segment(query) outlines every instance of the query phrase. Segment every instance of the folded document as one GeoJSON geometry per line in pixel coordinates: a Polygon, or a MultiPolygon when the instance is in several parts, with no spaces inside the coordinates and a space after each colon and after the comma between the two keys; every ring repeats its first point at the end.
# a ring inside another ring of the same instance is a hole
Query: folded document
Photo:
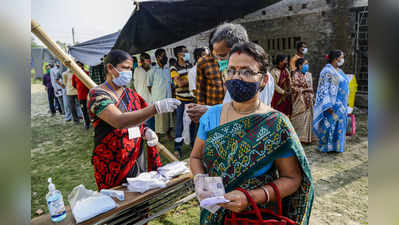
{"type": "Polygon", "coordinates": [[[224,196],[215,196],[217,197],[212,197],[204,199],[200,201],[200,207],[206,207],[216,205],[222,203],[226,203],[231,201],[226,199],[225,200],[224,196]]]}

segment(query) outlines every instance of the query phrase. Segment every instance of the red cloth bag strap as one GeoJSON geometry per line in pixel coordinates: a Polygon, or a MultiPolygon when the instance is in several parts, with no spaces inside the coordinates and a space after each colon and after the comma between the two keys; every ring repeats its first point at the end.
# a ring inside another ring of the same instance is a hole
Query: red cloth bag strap
{"type": "MultiPolygon", "coordinates": [[[[259,221],[263,221],[263,219],[261,215],[261,212],[259,208],[255,202],[251,197],[247,191],[245,189],[238,187],[236,190],[240,191],[244,193],[251,204],[259,221]]],[[[237,218],[236,217],[235,213],[232,213],[233,218],[237,218]]]]}
{"type": "Polygon", "coordinates": [[[276,195],[276,197],[278,205],[278,215],[281,216],[282,216],[282,201],[280,193],[278,188],[277,185],[272,182],[271,182],[266,185],[270,185],[273,189],[276,195]]]}

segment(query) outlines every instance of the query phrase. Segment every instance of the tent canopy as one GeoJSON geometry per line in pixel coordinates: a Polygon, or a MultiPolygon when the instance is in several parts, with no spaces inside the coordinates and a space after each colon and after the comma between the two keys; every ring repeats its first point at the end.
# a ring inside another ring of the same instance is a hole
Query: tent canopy
{"type": "Polygon", "coordinates": [[[111,50],[115,43],[119,35],[119,31],[114,33],[110,34],[91,40],[75,45],[69,48],[69,52],[76,60],[88,65],[93,66],[97,65],[101,63],[101,58],[111,50]]]}
{"type": "Polygon", "coordinates": [[[69,53],[77,60],[90,66],[101,64],[101,58],[113,48],[125,50],[131,54],[136,54],[168,45],[208,30],[224,22],[228,22],[280,1],[280,0],[218,0],[140,0],[132,15],[121,31],[110,34],[69,47],[69,53]]]}
{"type": "Polygon", "coordinates": [[[281,0],[233,0],[212,0],[150,0],[146,1],[139,1],[138,6],[123,28],[113,48],[125,50],[131,54],[135,54],[164,46],[181,40],[210,29],[226,21],[227,22],[242,17],[255,11],[280,1],[281,0]]]}

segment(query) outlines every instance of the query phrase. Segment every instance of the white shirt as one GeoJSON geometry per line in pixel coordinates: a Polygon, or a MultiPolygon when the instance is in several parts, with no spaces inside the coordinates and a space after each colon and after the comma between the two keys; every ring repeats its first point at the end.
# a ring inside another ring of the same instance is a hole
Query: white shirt
{"type": "MultiPolygon", "coordinates": [[[[269,79],[265,87],[260,94],[260,100],[266,105],[270,107],[274,92],[274,79],[269,72],[267,74],[269,79]]],[[[224,98],[223,103],[224,104],[232,101],[232,99],[228,91],[227,90],[224,98]]]]}
{"type": "Polygon", "coordinates": [[[137,67],[134,72],[134,86],[137,93],[145,100],[147,104],[151,104],[152,102],[151,95],[148,89],[147,84],[147,80],[148,74],[143,67],[137,67]]]}
{"type": "Polygon", "coordinates": [[[196,88],[196,76],[197,64],[196,64],[189,70],[188,75],[189,89],[192,93],[196,88]]]}
{"type": "Polygon", "coordinates": [[[171,98],[172,94],[171,93],[171,82],[172,84],[170,73],[170,69],[166,66],[165,65],[162,69],[158,64],[149,71],[149,75],[147,79],[147,87],[151,87],[151,91],[152,101],[156,101],[161,100],[167,98],[171,98]]]}
{"type": "Polygon", "coordinates": [[[65,86],[66,92],[66,94],[71,96],[72,95],[77,95],[77,91],[72,85],[72,80],[73,72],[68,69],[62,74],[63,82],[65,86]]]}

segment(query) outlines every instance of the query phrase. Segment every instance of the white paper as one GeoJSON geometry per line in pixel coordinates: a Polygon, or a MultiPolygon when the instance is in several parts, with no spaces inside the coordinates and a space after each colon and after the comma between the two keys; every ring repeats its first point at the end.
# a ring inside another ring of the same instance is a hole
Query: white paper
{"type": "Polygon", "coordinates": [[[207,198],[200,201],[200,207],[204,207],[202,208],[209,206],[217,205],[217,204],[230,202],[230,200],[225,199],[224,196],[217,196],[215,197],[207,198]]]}
{"type": "Polygon", "coordinates": [[[129,139],[133,139],[136,138],[141,137],[141,133],[139,127],[131,127],[133,128],[128,128],[129,139]]]}
{"type": "Polygon", "coordinates": [[[201,202],[206,199],[213,198],[224,198],[225,191],[222,179],[221,177],[203,177],[196,186],[196,193],[203,196],[205,195],[206,196],[204,199],[200,200],[200,206],[205,209],[206,209],[212,213],[214,213],[220,209],[221,207],[216,204],[210,205],[201,206],[201,202]]]}

